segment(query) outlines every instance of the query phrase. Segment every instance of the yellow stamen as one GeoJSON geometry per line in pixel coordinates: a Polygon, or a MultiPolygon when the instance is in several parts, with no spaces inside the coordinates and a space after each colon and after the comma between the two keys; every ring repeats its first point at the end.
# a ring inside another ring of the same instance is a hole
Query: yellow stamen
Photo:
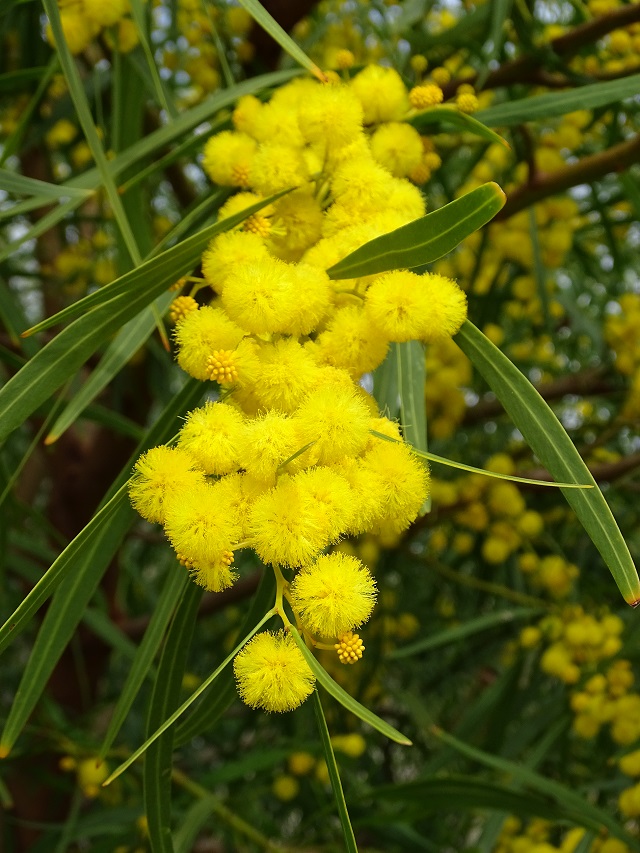
{"type": "Polygon", "coordinates": [[[362,658],[365,647],[362,640],[359,635],[349,631],[338,638],[339,641],[334,646],[341,664],[353,664],[362,658]]]}
{"type": "Polygon", "coordinates": [[[238,375],[236,367],[233,358],[233,351],[229,350],[217,350],[208,358],[207,365],[207,370],[212,381],[216,381],[222,385],[230,385],[237,381],[238,375]]]}

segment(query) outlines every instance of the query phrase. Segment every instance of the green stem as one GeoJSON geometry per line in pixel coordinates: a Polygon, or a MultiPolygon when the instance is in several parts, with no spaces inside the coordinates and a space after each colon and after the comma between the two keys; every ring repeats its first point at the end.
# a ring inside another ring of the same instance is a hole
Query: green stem
{"type": "Polygon", "coordinates": [[[229,809],[211,792],[188,777],[185,773],[174,767],[172,771],[172,779],[179,786],[199,799],[207,799],[211,806],[211,811],[225,823],[233,829],[269,853],[288,853],[290,849],[274,843],[243,819],[229,809]]]}

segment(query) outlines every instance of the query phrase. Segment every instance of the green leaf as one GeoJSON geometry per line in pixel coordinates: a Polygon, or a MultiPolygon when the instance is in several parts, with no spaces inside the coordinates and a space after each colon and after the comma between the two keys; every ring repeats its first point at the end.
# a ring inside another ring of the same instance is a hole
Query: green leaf
{"type": "MultiPolygon", "coordinates": [[[[179,699],[198,609],[204,590],[191,582],[183,586],[183,591],[167,636],[148,710],[146,733],[152,732],[175,708],[179,699]]],[[[173,853],[171,830],[171,775],[174,731],[169,729],[151,745],[145,754],[143,777],[143,794],[151,847],[154,853],[173,853]]]]}
{"type": "Polygon", "coordinates": [[[157,255],[152,252],[152,256],[135,269],[126,273],[107,285],[91,293],[29,329],[25,334],[31,335],[63,322],[76,315],[109,303],[113,304],[118,297],[125,297],[130,300],[143,295],[145,304],[149,303],[183,275],[195,266],[207,245],[217,234],[230,230],[254,213],[291,191],[284,190],[258,202],[237,213],[207,227],[178,244],[157,255]]]}
{"type": "MultiPolygon", "coordinates": [[[[414,446],[413,449],[417,455],[426,459],[432,461],[454,468],[472,473],[509,481],[539,486],[569,489],[593,489],[593,484],[582,484],[545,481],[518,477],[514,475],[509,475],[496,472],[485,469],[476,468],[472,466],[442,457],[427,451],[422,451],[414,446]]],[[[374,430],[370,430],[371,434],[380,439],[388,442],[397,443],[402,443],[397,439],[374,430]]]]}
{"type": "Polygon", "coordinates": [[[349,711],[391,740],[402,745],[412,745],[411,741],[405,736],[362,705],[345,691],[333,680],[311,652],[295,627],[290,625],[289,630],[310,668],[323,688],[349,711]]]}
{"type": "Polygon", "coordinates": [[[128,502],[120,501],[115,511],[110,514],[109,523],[102,526],[97,534],[75,562],[74,572],[67,575],[56,591],[39,630],[33,649],[23,672],[19,687],[12,703],[0,740],[0,756],[7,756],[32,712],[50,677],[52,672],[81,619],[86,606],[97,587],[114,553],[132,520],[133,512],[128,502]]]}
{"type": "MultiPolygon", "coordinates": [[[[244,95],[259,92],[286,82],[299,74],[299,69],[291,69],[258,76],[217,93],[180,115],[175,121],[160,128],[127,148],[107,163],[107,169],[115,178],[131,166],[165,148],[175,140],[197,128],[244,95]]],[[[12,255],[21,244],[40,235],[57,223],[82,203],[82,196],[70,200],[50,211],[45,217],[14,240],[0,252],[0,262],[12,255]]],[[[95,191],[101,184],[101,172],[94,167],[60,185],[65,190],[72,188],[95,191]]],[[[226,117],[212,125],[209,132],[218,132],[229,124],[226,117]]]]}
{"type": "Polygon", "coordinates": [[[121,689],[104,738],[99,757],[104,760],[114,741],[151,667],[156,653],[159,648],[176,603],[180,599],[185,588],[189,581],[188,573],[181,567],[172,564],[169,569],[169,575],[165,580],[163,590],[154,608],[152,616],[143,638],[137,650],[126,679],[121,689]]]}
{"type": "MultiPolygon", "coordinates": [[[[144,344],[156,327],[155,313],[152,307],[148,307],[122,327],[108,347],[98,365],[90,375],[79,391],[67,405],[56,420],[45,440],[45,444],[49,445],[55,442],[76,420],[99,393],[103,390],[144,344]]],[[[168,293],[156,299],[154,306],[159,315],[163,315],[176,295],[168,293]]]]}
{"type": "Polygon", "coordinates": [[[494,181],[481,186],[440,208],[391,232],[370,241],[347,256],[326,271],[332,279],[354,278],[399,269],[411,269],[434,261],[450,252],[466,237],[490,221],[504,205],[506,198],[500,187],[494,181]]]}
{"type": "Polygon", "coordinates": [[[340,820],[345,847],[348,853],[358,853],[357,845],[351,824],[336,760],[318,690],[314,689],[312,698],[315,716],[319,731],[322,748],[328,771],[334,797],[340,820]]]}
{"type": "MultiPolygon", "coordinates": [[[[56,185],[37,179],[25,176],[0,168],[0,190],[11,193],[35,196],[39,206],[44,205],[53,200],[76,198],[82,200],[93,194],[91,190],[79,189],[62,185],[56,185]]],[[[12,208],[7,212],[12,215],[12,208]]]]}
{"type": "Polygon", "coordinates": [[[61,68],[65,77],[78,119],[95,162],[115,219],[133,264],[138,265],[141,260],[140,252],[127,217],[104,151],[92,116],[87,97],[78,68],[65,39],[57,0],[42,0],[44,8],[48,16],[55,42],[61,68]]]}
{"type": "MultiPolygon", "coordinates": [[[[28,126],[38,106],[43,95],[48,88],[52,78],[58,69],[58,62],[57,57],[54,53],[46,67],[42,69],[37,88],[25,109],[21,111],[17,124],[9,136],[3,142],[3,149],[0,155],[0,165],[6,162],[9,157],[19,151],[21,145],[28,126]]],[[[12,92],[15,96],[16,90],[12,92]]]]}
{"type": "Polygon", "coordinates": [[[555,91],[551,93],[507,102],[490,107],[475,114],[476,119],[487,125],[504,127],[562,115],[577,110],[602,107],[637,95],[640,90],[640,74],[633,75],[610,81],[596,83],[574,88],[568,91],[555,91]]]}
{"type": "Polygon", "coordinates": [[[271,609],[252,630],[241,641],[217,668],[172,715],[123,763],[106,779],[103,785],[107,786],[112,782],[143,754],[155,740],[163,734],[184,712],[214,681],[231,661],[237,653],[266,622],[274,615],[275,611],[271,609]]]}
{"type": "Polygon", "coordinates": [[[484,66],[475,83],[475,87],[478,91],[482,89],[490,72],[492,63],[497,61],[501,51],[506,33],[505,25],[508,21],[511,11],[513,0],[495,0],[491,5],[491,25],[488,37],[490,44],[489,50],[485,52],[484,61],[484,66]]]}
{"type": "Polygon", "coordinates": [[[464,113],[452,106],[444,106],[431,107],[417,113],[407,120],[407,123],[419,130],[435,126],[453,127],[457,130],[470,133],[491,143],[498,143],[507,148],[511,147],[504,138],[471,115],[464,113]]]}
{"type": "Polygon", "coordinates": [[[240,3],[258,24],[297,62],[320,80],[324,82],[326,78],[321,70],[288,35],[284,30],[258,0],[239,0],[240,3]]]}
{"type": "Polygon", "coordinates": [[[640,841],[631,835],[606,811],[593,804],[568,786],[543,776],[522,764],[486,752],[461,741],[436,726],[432,726],[430,732],[441,742],[449,746],[472,761],[476,761],[501,773],[509,775],[515,781],[573,812],[575,822],[592,829],[606,828],[613,835],[632,847],[633,850],[640,851],[640,841]]]}
{"type": "Polygon", "coordinates": [[[103,501],[103,505],[92,519],[63,551],[0,629],[0,654],[26,626],[33,615],[62,581],[75,567],[97,536],[101,535],[103,527],[110,524],[112,518],[122,505],[128,503],[126,487],[131,469],[138,456],[143,450],[164,442],[171,438],[175,432],[177,418],[182,416],[198,402],[202,395],[202,384],[196,380],[190,380],[170,402],[134,452],[130,461],[124,467],[103,501]]]}
{"type": "MultiPolygon", "coordinates": [[[[175,741],[177,746],[187,743],[193,738],[212,728],[217,721],[237,698],[237,693],[232,671],[228,669],[222,672],[218,679],[215,694],[202,699],[188,716],[182,720],[176,728],[175,741]]],[[[262,574],[259,586],[236,636],[245,636],[268,609],[273,605],[275,594],[275,579],[273,571],[266,569],[262,574]]]]}
{"type": "MultiPolygon", "coordinates": [[[[598,827],[587,813],[582,814],[574,808],[535,792],[521,792],[508,785],[504,785],[462,774],[447,774],[427,778],[408,783],[374,788],[366,795],[375,797],[375,802],[388,803],[398,807],[393,811],[396,819],[418,819],[427,814],[448,814],[468,810],[483,809],[525,816],[537,816],[552,821],[565,821],[597,830],[598,827]]],[[[368,826],[388,822],[388,815],[371,810],[368,817],[359,819],[368,826]]]]}
{"type": "MultiPolygon", "coordinates": [[[[396,351],[397,383],[400,395],[400,420],[405,440],[417,450],[426,453],[428,448],[427,441],[426,403],[425,399],[426,369],[424,345],[419,341],[410,341],[403,343],[395,343],[391,345],[396,351]]],[[[422,513],[430,511],[432,499],[428,496],[422,509],[422,513]]]]}
{"type": "Polygon", "coordinates": [[[398,369],[397,365],[398,351],[396,345],[391,345],[388,354],[381,365],[375,369],[373,374],[374,388],[373,395],[378,404],[379,410],[391,420],[395,419],[400,410],[400,399],[398,387],[398,369]]]}
{"type": "Polygon", "coordinates": [[[565,431],[550,408],[537,391],[508,358],[472,324],[467,319],[454,339],[489,385],[533,451],[555,479],[578,483],[589,483],[594,487],[588,490],[576,489],[563,489],[563,494],[602,556],[627,603],[634,606],[640,602],[640,580],[627,546],[611,512],[596,482],[565,431]]]}
{"type": "Polygon", "coordinates": [[[130,5],[132,16],[137,32],[139,40],[146,62],[153,90],[159,103],[171,120],[175,119],[178,112],[159,74],[149,41],[145,16],[145,7],[140,0],[130,0],[130,5]]]}
{"type": "MultiPolygon", "coordinates": [[[[251,207],[239,214],[228,218],[205,229],[121,277],[111,284],[88,296],[56,315],[58,320],[75,312],[78,306],[82,308],[98,306],[72,323],[37,353],[0,391],[0,442],[26,419],[35,409],[84,364],[102,342],[135,316],[181,276],[191,270],[212,237],[232,227],[253,211],[251,207]]],[[[34,328],[39,329],[50,325],[54,317],[34,328]]],[[[261,202],[259,208],[270,202],[272,197],[261,202]]]]}
{"type": "Polygon", "coordinates": [[[536,615],[541,611],[531,608],[521,608],[513,610],[504,610],[484,615],[426,637],[413,643],[397,648],[388,653],[387,659],[395,659],[413,656],[437,648],[447,645],[489,629],[507,624],[536,615]]]}
{"type": "Polygon", "coordinates": [[[213,795],[196,801],[188,810],[180,826],[173,835],[173,845],[175,853],[192,853],[196,841],[200,832],[210,817],[215,811],[218,801],[213,795]]]}

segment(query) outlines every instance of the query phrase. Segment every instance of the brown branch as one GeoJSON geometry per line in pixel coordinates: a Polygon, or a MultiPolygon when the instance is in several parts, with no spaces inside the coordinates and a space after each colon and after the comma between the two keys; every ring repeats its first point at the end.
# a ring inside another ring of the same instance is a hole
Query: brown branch
{"type": "MultiPolygon", "coordinates": [[[[611,482],[640,467],[640,453],[624,457],[614,462],[601,463],[588,466],[590,471],[596,482],[611,482]]],[[[544,469],[537,469],[520,473],[519,471],[518,475],[529,479],[535,479],[547,482],[553,482],[553,477],[544,469]]],[[[520,487],[528,491],[535,491],[546,490],[547,487],[530,484],[521,484],[520,487]]]]}
{"type": "MultiPolygon", "coordinates": [[[[539,70],[548,60],[551,52],[567,60],[585,46],[592,43],[612,31],[640,21],[640,3],[627,5],[575,27],[569,32],[552,40],[548,46],[548,51],[541,51],[538,55],[528,54],[508,62],[489,74],[482,88],[486,90],[518,83],[538,83],[537,75],[539,70]]],[[[479,76],[475,74],[461,80],[452,81],[443,88],[445,99],[452,97],[462,83],[473,85],[479,76]]]]}
{"type": "MultiPolygon", "coordinates": [[[[560,399],[566,395],[582,395],[605,394],[612,392],[616,388],[605,375],[601,368],[592,368],[581,372],[564,376],[551,382],[540,384],[536,389],[541,396],[547,401],[560,399]]],[[[481,401],[471,408],[467,409],[463,422],[464,425],[471,425],[483,420],[504,414],[504,408],[498,399],[481,401]]]]}
{"type": "Polygon", "coordinates": [[[583,158],[578,162],[552,173],[538,173],[527,183],[517,188],[509,197],[505,205],[493,221],[503,221],[534,204],[550,196],[561,193],[573,187],[599,179],[612,172],[621,172],[640,161],[640,135],[596,154],[583,158]]]}

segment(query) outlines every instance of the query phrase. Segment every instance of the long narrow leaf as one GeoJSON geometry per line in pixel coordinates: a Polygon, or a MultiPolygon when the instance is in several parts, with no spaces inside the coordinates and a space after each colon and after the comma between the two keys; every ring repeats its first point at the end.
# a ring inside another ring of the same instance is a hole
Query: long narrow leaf
{"type": "Polygon", "coordinates": [[[563,494],[602,556],[627,603],[634,606],[640,602],[640,580],[627,546],[611,512],[596,482],[565,431],[548,405],[531,384],[507,357],[472,324],[467,320],[454,339],[495,393],[516,426],[541,462],[557,480],[593,485],[591,489],[563,489],[563,494]]]}
{"type": "MultiPolygon", "coordinates": [[[[153,731],[175,708],[178,703],[198,608],[203,592],[202,588],[190,583],[185,585],[165,643],[152,696],[149,705],[146,728],[147,735],[153,731]]],[[[145,753],[143,776],[143,795],[151,845],[153,853],[173,853],[171,830],[171,774],[173,743],[173,730],[169,730],[156,740],[145,753]]]]}
{"type": "Polygon", "coordinates": [[[640,73],[615,80],[575,87],[567,91],[556,92],[503,103],[490,107],[475,114],[476,119],[486,125],[504,127],[562,115],[580,109],[595,109],[627,98],[636,97],[640,88],[640,73]]]}
{"type": "Polygon", "coordinates": [[[176,603],[180,598],[183,591],[189,581],[187,572],[171,566],[169,570],[169,577],[165,579],[163,591],[156,605],[144,636],[137,650],[126,679],[122,687],[100,750],[100,759],[104,759],[120,729],[151,667],[156,653],[159,648],[176,603]]]}
{"type": "Polygon", "coordinates": [[[298,63],[319,79],[324,82],[327,78],[318,66],[310,60],[302,50],[276,21],[258,0],[239,0],[240,3],[258,24],[298,63]]]}
{"type": "Polygon", "coordinates": [[[590,827],[606,827],[610,833],[632,847],[633,850],[640,851],[640,842],[628,832],[606,811],[593,804],[569,787],[546,777],[518,762],[511,761],[476,748],[445,732],[437,726],[432,726],[430,731],[438,740],[470,759],[505,774],[539,794],[566,806],[584,817],[590,827]]]}
{"type": "Polygon", "coordinates": [[[231,661],[237,653],[265,623],[274,615],[274,610],[267,612],[260,622],[246,635],[220,665],[167,720],[123,763],[106,779],[103,785],[107,786],[113,781],[143,754],[155,740],[163,734],[184,712],[214,681],[231,661]]]}
{"type": "Polygon", "coordinates": [[[323,688],[350,712],[390,739],[402,745],[412,745],[411,741],[401,733],[358,702],[337,684],[320,664],[306,645],[296,628],[291,624],[289,630],[310,668],[323,688]]]}
{"type": "Polygon", "coordinates": [[[470,115],[461,112],[457,108],[448,106],[435,106],[422,111],[411,117],[407,122],[418,129],[442,125],[473,134],[486,141],[493,143],[497,142],[505,147],[509,148],[507,141],[480,121],[470,115]]]}
{"type": "Polygon", "coordinates": [[[318,690],[314,689],[312,698],[314,710],[324,756],[328,771],[333,793],[341,824],[344,842],[347,853],[359,853],[349,816],[338,768],[318,690]]]}
{"type": "MultiPolygon", "coordinates": [[[[99,364],[94,370],[78,392],[69,402],[57,418],[45,440],[45,444],[49,445],[53,443],[73,424],[86,408],[111,381],[145,343],[156,327],[155,312],[152,307],[148,307],[123,326],[109,345],[99,364]]],[[[168,293],[157,299],[154,305],[156,311],[162,316],[176,295],[168,293]]]]}
{"type": "Polygon", "coordinates": [[[51,604],[44,618],[31,654],[23,672],[19,687],[12,703],[0,740],[0,756],[7,756],[28,719],[45,687],[54,668],[81,620],[84,609],[97,587],[115,551],[131,522],[133,512],[127,501],[121,501],[109,519],[109,523],[104,525],[77,562],[74,573],[68,574],[55,593],[51,604]]]}
{"type": "MultiPolygon", "coordinates": [[[[0,629],[0,654],[26,626],[33,615],[49,597],[66,575],[70,572],[105,526],[109,524],[112,517],[127,500],[126,485],[131,470],[132,460],[123,469],[109,491],[102,506],[93,518],[63,551],[0,629]]],[[[154,425],[148,432],[133,454],[134,459],[145,449],[167,441],[175,432],[176,418],[181,416],[195,405],[202,395],[201,383],[193,379],[171,400],[154,425]]]]}
{"type": "Polygon", "coordinates": [[[397,269],[411,269],[434,261],[450,252],[466,237],[490,221],[504,205],[506,198],[500,187],[494,181],[483,185],[442,207],[391,232],[369,241],[327,270],[331,279],[355,278],[397,269]]]}

